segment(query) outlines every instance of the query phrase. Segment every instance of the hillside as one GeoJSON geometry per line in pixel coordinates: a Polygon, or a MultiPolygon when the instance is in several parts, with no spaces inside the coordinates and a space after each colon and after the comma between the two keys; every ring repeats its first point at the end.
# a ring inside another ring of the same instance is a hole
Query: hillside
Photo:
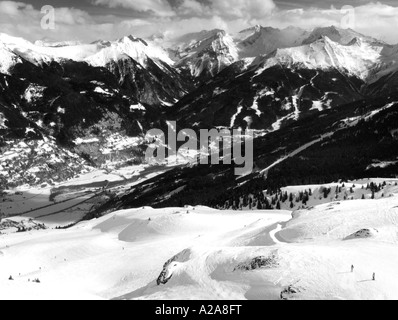
{"type": "Polygon", "coordinates": [[[279,193],[281,188],[291,185],[302,185],[344,182],[375,176],[389,178],[396,178],[397,155],[398,140],[396,135],[397,113],[397,95],[382,99],[364,100],[320,112],[299,120],[266,135],[259,135],[254,141],[254,169],[252,174],[241,177],[235,176],[234,165],[189,165],[180,167],[138,185],[121,197],[111,202],[101,210],[105,212],[119,208],[128,208],[149,205],[160,208],[172,206],[191,205],[206,205],[218,208],[238,208],[237,201],[245,196],[252,195],[258,198],[261,191],[268,190],[274,196],[279,193]]]}
{"type": "Polygon", "coordinates": [[[46,299],[187,299],[238,300],[242,299],[295,300],[318,299],[349,300],[364,299],[397,299],[397,286],[393,281],[398,262],[395,248],[397,243],[397,197],[395,193],[393,197],[379,200],[349,201],[317,206],[313,209],[294,212],[292,221],[290,212],[248,211],[239,212],[219,211],[203,207],[172,208],[155,210],[147,207],[116,212],[100,219],[80,224],[68,230],[48,230],[4,236],[0,235],[3,244],[0,250],[1,269],[0,274],[1,298],[46,299]],[[372,230],[369,237],[360,235],[366,234],[365,229],[372,230]],[[371,281],[374,272],[377,280],[371,281]],[[350,238],[357,231],[359,236],[350,238]],[[7,280],[11,274],[14,281],[7,280]],[[37,278],[41,283],[32,283],[37,278]],[[99,265],[95,273],[92,268],[99,265]],[[355,269],[351,274],[351,264],[355,269]]]}

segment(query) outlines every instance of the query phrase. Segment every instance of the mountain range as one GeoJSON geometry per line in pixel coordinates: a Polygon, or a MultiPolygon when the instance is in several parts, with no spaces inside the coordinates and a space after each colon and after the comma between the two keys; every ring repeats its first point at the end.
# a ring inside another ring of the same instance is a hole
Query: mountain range
{"type": "Polygon", "coordinates": [[[393,281],[398,267],[398,47],[348,29],[333,27],[305,30],[294,27],[284,29],[256,26],[234,34],[221,30],[204,31],[171,38],[167,32],[144,39],[128,36],[113,41],[99,40],[92,43],[29,41],[0,33],[0,272],[0,299],[96,299],[129,300],[193,299],[220,300],[397,299],[398,283],[393,281]],[[218,165],[200,165],[195,162],[219,151],[215,140],[205,152],[193,138],[199,129],[234,129],[234,134],[241,135],[240,129],[253,128],[253,134],[242,134],[253,143],[253,164],[247,151],[244,158],[252,171],[237,177],[236,168],[242,162],[235,158],[218,165]],[[145,159],[146,149],[153,144],[145,133],[154,128],[172,132],[164,143],[174,148],[174,131],[190,128],[189,138],[198,148],[180,152],[156,163],[145,159]]]}
{"type": "MultiPolygon", "coordinates": [[[[341,143],[341,150],[346,150],[346,139],[336,138],[342,132],[336,123],[353,123],[348,119],[358,119],[356,123],[343,129],[348,133],[365,136],[369,133],[360,125],[367,121],[378,137],[363,156],[358,175],[366,174],[366,168],[378,161],[387,161],[394,164],[398,155],[386,149],[397,150],[396,128],[394,124],[396,87],[398,80],[398,47],[358,33],[353,30],[334,27],[318,28],[310,31],[292,27],[281,30],[269,27],[256,26],[231,35],[223,30],[202,31],[175,38],[159,35],[144,40],[130,35],[114,41],[99,40],[90,44],[30,42],[22,39],[0,34],[0,166],[0,181],[5,186],[59,182],[87,170],[117,162],[119,166],[132,161],[142,162],[146,144],[143,138],[147,129],[165,127],[165,120],[176,120],[181,128],[208,129],[216,127],[256,129],[256,161],[259,175],[282,154],[293,150],[301,145],[315,141],[326,134],[328,140],[323,145],[337,141],[341,143]],[[387,110],[368,117],[374,112],[391,104],[387,110]],[[388,131],[380,130],[388,122],[388,131]],[[376,150],[382,155],[375,160],[376,150]]],[[[240,183],[233,179],[231,184],[221,189],[226,193],[240,183]]],[[[193,174],[177,173],[193,179],[198,168],[188,168],[193,174]]],[[[220,170],[211,167],[205,175],[211,175],[220,170]]],[[[252,177],[244,185],[255,184],[256,179],[252,177]]],[[[343,176],[346,172],[338,171],[332,177],[343,176]]],[[[269,176],[280,167],[279,163],[269,172],[269,176]]]]}

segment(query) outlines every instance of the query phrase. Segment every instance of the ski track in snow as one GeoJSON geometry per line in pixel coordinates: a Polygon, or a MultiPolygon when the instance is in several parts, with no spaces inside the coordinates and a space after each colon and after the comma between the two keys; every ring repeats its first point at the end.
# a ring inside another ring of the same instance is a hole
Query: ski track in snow
{"type": "Polygon", "coordinates": [[[295,150],[285,157],[278,160],[268,167],[264,169],[259,173],[264,174],[265,174],[271,169],[284,161],[289,158],[293,157],[297,155],[314,145],[322,141],[326,138],[330,137],[336,132],[331,132],[333,133],[328,133],[321,136],[321,138],[315,140],[310,142],[295,150]]]}
{"type": "Polygon", "coordinates": [[[159,209],[143,208],[120,211],[95,220],[82,223],[68,230],[53,230],[1,236],[0,259],[2,266],[0,273],[0,298],[101,299],[127,300],[134,299],[200,299],[223,300],[258,299],[279,299],[280,292],[289,285],[298,286],[302,290],[292,299],[397,299],[398,282],[394,278],[398,264],[397,242],[398,214],[398,201],[397,196],[378,200],[360,200],[318,205],[315,209],[296,211],[293,220],[289,211],[220,211],[204,207],[171,208],[159,209]],[[238,265],[249,263],[255,258],[277,256],[278,266],[249,271],[235,270],[238,265]],[[365,227],[378,229],[376,238],[343,241],[344,238],[365,227]],[[156,282],[165,262],[175,255],[176,260],[168,265],[167,270],[170,279],[167,283],[157,286],[156,282]],[[369,281],[374,271],[378,274],[378,282],[369,281]],[[41,284],[28,283],[28,279],[40,278],[41,284]],[[349,273],[352,263],[355,267],[355,274],[349,273]],[[6,280],[12,274],[15,281],[6,280]]]}
{"type": "MultiPolygon", "coordinates": [[[[301,147],[295,150],[285,157],[278,160],[260,172],[261,174],[265,174],[271,169],[284,161],[289,158],[293,157],[297,155],[316,144],[332,136],[337,132],[346,128],[343,126],[338,129],[334,132],[330,132],[323,135],[320,138],[308,143],[301,147]]],[[[383,111],[387,110],[396,104],[398,102],[393,102],[378,110],[372,112],[364,117],[365,121],[373,117],[377,114],[383,111]]],[[[357,117],[359,118],[346,119],[345,124],[352,127],[356,125],[361,117],[357,117]]],[[[303,86],[300,91],[302,94],[302,91],[305,86],[303,86]]],[[[281,119],[277,123],[283,120],[281,119]]]]}
{"type": "Polygon", "coordinates": [[[241,112],[243,110],[243,106],[242,108],[241,104],[240,102],[237,109],[237,113],[232,116],[230,126],[232,128],[234,127],[237,117],[241,112]]]}

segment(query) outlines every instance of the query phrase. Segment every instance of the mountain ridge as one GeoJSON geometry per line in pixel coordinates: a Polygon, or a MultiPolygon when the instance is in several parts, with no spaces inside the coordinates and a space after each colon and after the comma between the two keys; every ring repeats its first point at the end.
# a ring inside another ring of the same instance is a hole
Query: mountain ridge
{"type": "Polygon", "coordinates": [[[0,34],[0,53],[3,59],[0,65],[0,144],[4,153],[14,150],[20,141],[54,139],[59,145],[84,160],[86,166],[102,166],[111,161],[143,161],[143,151],[146,145],[144,135],[149,129],[166,127],[165,119],[177,120],[179,126],[196,130],[214,128],[254,128],[257,135],[264,136],[326,111],[348,104],[390,95],[396,92],[398,48],[350,30],[343,30],[333,27],[316,29],[312,31],[291,27],[282,30],[268,27],[255,26],[233,35],[219,29],[189,34],[179,38],[172,44],[166,36],[145,40],[130,35],[113,41],[97,41],[91,44],[61,43],[38,45],[22,39],[0,34]],[[181,55],[172,54],[171,43],[181,55]],[[120,142],[123,148],[115,147],[114,141],[120,142]],[[311,43],[305,44],[309,39],[316,39],[311,43]]]}

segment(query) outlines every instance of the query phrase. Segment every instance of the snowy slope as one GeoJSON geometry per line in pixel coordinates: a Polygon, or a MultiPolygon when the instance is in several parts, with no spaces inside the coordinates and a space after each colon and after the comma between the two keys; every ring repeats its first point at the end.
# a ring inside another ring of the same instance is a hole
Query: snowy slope
{"type": "Polygon", "coordinates": [[[335,68],[344,69],[362,79],[372,76],[384,75],[396,70],[397,54],[397,48],[358,33],[350,29],[346,30],[334,27],[318,28],[310,32],[299,28],[291,27],[281,30],[268,27],[255,26],[236,34],[229,34],[222,30],[203,31],[198,33],[187,34],[176,39],[158,38],[148,41],[130,36],[113,41],[99,41],[89,44],[83,44],[70,42],[49,44],[44,42],[32,43],[23,39],[12,37],[5,34],[0,34],[0,49],[5,57],[2,69],[6,70],[13,61],[8,51],[36,65],[65,60],[84,61],[94,66],[105,66],[109,63],[130,57],[146,68],[148,58],[160,61],[170,66],[175,65],[180,68],[187,68],[194,77],[207,76],[213,76],[237,61],[258,58],[255,63],[260,63],[275,51],[267,66],[279,63],[290,65],[299,64],[303,67],[316,69],[335,68]]]}
{"type": "Polygon", "coordinates": [[[202,32],[198,34],[193,34],[177,39],[177,41],[183,41],[175,52],[175,54],[177,61],[177,66],[186,67],[190,70],[191,75],[197,77],[209,75],[214,76],[228,66],[239,59],[238,53],[233,38],[224,31],[220,30],[214,30],[207,32],[202,32]]]}
{"type": "Polygon", "coordinates": [[[84,60],[95,66],[103,66],[112,61],[119,60],[120,56],[126,55],[132,58],[144,66],[146,66],[146,62],[148,57],[152,59],[158,59],[170,65],[173,65],[173,61],[168,57],[167,53],[157,46],[138,38],[132,36],[128,36],[118,40],[105,46],[97,45],[97,53],[87,57],[84,60]]]}
{"type": "Polygon", "coordinates": [[[0,273],[0,298],[9,299],[17,298],[84,299],[102,298],[109,299],[254,299],[266,299],[270,300],[291,299],[397,299],[398,283],[395,276],[398,265],[398,253],[396,249],[398,226],[398,199],[396,195],[381,200],[349,201],[318,206],[314,209],[294,212],[292,221],[289,211],[218,211],[204,207],[168,208],[155,210],[147,207],[116,212],[102,218],[80,224],[68,230],[46,230],[1,236],[0,259],[2,266],[0,273]],[[36,278],[40,280],[40,285],[31,281],[36,278]],[[371,281],[374,272],[378,281],[371,281]],[[355,268],[354,273],[350,273],[352,264],[355,268]],[[7,280],[11,274],[15,281],[7,280]]]}
{"type": "Polygon", "coordinates": [[[310,242],[334,240],[343,240],[361,230],[365,229],[369,229],[374,231],[373,239],[396,244],[398,241],[397,229],[398,225],[398,209],[396,206],[396,199],[392,197],[385,200],[363,200],[336,202],[328,204],[320,205],[311,210],[305,210],[294,212],[294,219],[288,223],[285,229],[279,233],[280,238],[290,242],[310,242]],[[373,205],[377,203],[376,207],[373,205]]]}
{"type": "Polygon", "coordinates": [[[21,38],[13,37],[3,33],[0,33],[0,46],[4,46],[11,52],[27,61],[28,61],[35,65],[39,65],[43,63],[49,63],[55,59],[55,58],[51,53],[47,51],[45,47],[41,47],[37,46],[26,40],[21,38]]]}
{"type": "Polygon", "coordinates": [[[260,26],[256,26],[235,34],[229,34],[224,31],[219,29],[188,34],[175,39],[167,40],[163,38],[157,41],[158,44],[167,47],[171,51],[173,59],[179,67],[187,67],[193,76],[199,77],[207,72],[213,76],[235,62],[247,59],[252,59],[260,55],[268,54],[279,48],[283,48],[300,45],[309,33],[301,29],[292,27],[281,30],[272,28],[265,28],[260,26]]]}
{"type": "Polygon", "coordinates": [[[393,50],[389,52],[385,51],[385,46],[379,43],[370,43],[357,38],[352,41],[347,45],[342,45],[333,41],[327,37],[322,38],[310,44],[292,48],[279,49],[271,55],[259,58],[252,64],[255,66],[263,66],[256,74],[260,74],[267,69],[276,65],[283,65],[289,68],[300,68],[316,70],[325,70],[336,69],[349,75],[355,76],[363,80],[376,79],[380,77],[387,68],[390,72],[397,69],[398,55],[393,50]]]}
{"type": "Polygon", "coordinates": [[[0,43],[0,73],[7,74],[9,74],[10,69],[17,64],[22,62],[20,58],[11,51],[1,42],[0,43]]]}
{"type": "MultiPolygon", "coordinates": [[[[213,75],[237,61],[244,59],[253,59],[260,56],[270,54],[276,50],[287,48],[294,48],[303,45],[309,45],[326,37],[333,41],[343,46],[350,45],[353,40],[357,39],[383,47],[387,45],[375,39],[361,34],[349,29],[343,29],[332,26],[325,28],[317,28],[312,31],[308,31],[303,29],[291,26],[284,29],[279,29],[257,25],[235,34],[228,34],[224,31],[219,29],[188,34],[175,39],[167,39],[167,37],[156,38],[156,43],[169,49],[172,54],[172,59],[176,61],[178,66],[188,66],[193,76],[198,77],[206,71],[210,71],[213,75]]],[[[351,56],[354,61],[358,56],[351,56]]],[[[373,54],[369,59],[373,59],[373,54]]],[[[349,51],[348,55],[352,55],[349,51]]]]}
{"type": "Polygon", "coordinates": [[[349,44],[353,39],[357,38],[363,40],[367,42],[377,42],[382,43],[373,38],[359,33],[351,29],[346,29],[338,28],[334,26],[329,26],[331,27],[316,28],[309,34],[307,38],[303,40],[303,45],[312,43],[323,38],[323,37],[327,37],[333,41],[343,45],[349,44]]]}
{"type": "Polygon", "coordinates": [[[48,44],[37,42],[34,44],[23,39],[9,36],[5,34],[0,34],[0,42],[11,51],[28,61],[36,65],[53,61],[73,60],[74,61],[85,61],[94,66],[106,66],[109,62],[117,60],[125,55],[131,57],[145,67],[148,56],[150,59],[158,59],[172,66],[173,62],[168,56],[166,52],[159,47],[151,43],[132,36],[125,37],[112,42],[105,42],[101,41],[90,44],[85,44],[65,43],[62,45],[49,46],[48,44]]]}

